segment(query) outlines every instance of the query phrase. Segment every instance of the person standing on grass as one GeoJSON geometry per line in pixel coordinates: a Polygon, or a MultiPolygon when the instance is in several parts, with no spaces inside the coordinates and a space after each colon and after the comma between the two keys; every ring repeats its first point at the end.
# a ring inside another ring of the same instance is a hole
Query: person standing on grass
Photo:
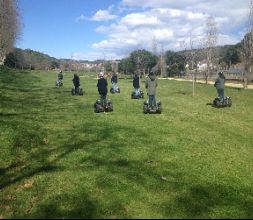
{"type": "Polygon", "coordinates": [[[62,81],[63,79],[63,75],[62,70],[60,70],[57,75],[59,81],[62,81]]]}
{"type": "Polygon", "coordinates": [[[100,93],[100,98],[102,103],[105,104],[106,100],[106,98],[108,91],[107,87],[108,85],[107,81],[104,77],[104,73],[102,72],[100,72],[99,77],[97,84],[99,95],[100,93]]]}
{"type": "Polygon", "coordinates": [[[114,91],[116,91],[117,87],[118,79],[117,75],[113,70],[111,80],[112,86],[114,91]]]}
{"type": "Polygon", "coordinates": [[[140,93],[140,79],[137,73],[136,72],[133,78],[133,88],[134,86],[136,96],[138,96],[140,93]]]}
{"type": "Polygon", "coordinates": [[[224,95],[225,83],[225,77],[223,72],[219,72],[218,77],[215,82],[214,86],[215,86],[217,90],[218,98],[222,100],[224,99],[224,95]]]}
{"type": "Polygon", "coordinates": [[[145,83],[145,86],[147,90],[147,94],[149,97],[149,106],[153,108],[156,107],[156,88],[158,85],[157,81],[156,76],[153,71],[151,71],[145,83]]]}
{"type": "Polygon", "coordinates": [[[75,88],[75,94],[78,94],[78,92],[80,84],[80,78],[79,77],[75,72],[74,77],[72,80],[75,88]]]}

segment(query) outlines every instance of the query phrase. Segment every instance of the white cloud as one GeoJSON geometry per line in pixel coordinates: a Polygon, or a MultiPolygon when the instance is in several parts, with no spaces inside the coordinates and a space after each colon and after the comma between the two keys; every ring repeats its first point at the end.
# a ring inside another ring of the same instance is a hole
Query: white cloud
{"type": "Polygon", "coordinates": [[[151,15],[150,15],[143,13],[132,13],[127,15],[121,19],[120,24],[125,25],[131,27],[136,26],[138,26],[143,25],[141,26],[148,25],[159,25],[160,23],[158,17],[151,15]]]}
{"type": "Polygon", "coordinates": [[[194,27],[191,23],[194,19],[195,24],[195,28],[198,28],[202,23],[206,17],[200,13],[190,13],[179,10],[160,8],[156,9],[146,10],[142,12],[136,13],[131,13],[126,15],[120,19],[118,23],[111,24],[110,26],[101,26],[96,29],[97,33],[102,33],[107,35],[107,39],[93,44],[92,47],[98,49],[110,51],[114,51],[117,50],[119,54],[121,50],[125,52],[135,48],[143,48],[151,50],[152,46],[152,40],[154,36],[158,44],[163,45],[169,49],[178,49],[178,39],[182,39],[183,36],[187,36],[189,32],[190,28],[194,27]],[[187,18],[190,17],[191,19],[187,18]]]}
{"type": "Polygon", "coordinates": [[[94,14],[96,15],[92,16],[91,20],[96,21],[104,21],[113,20],[117,18],[117,15],[114,15],[109,12],[111,11],[105,10],[99,10],[94,14]]]}
{"type": "Polygon", "coordinates": [[[75,22],[84,21],[82,20],[87,20],[87,17],[82,14],[76,18],[75,21],[75,22]]]}
{"type": "Polygon", "coordinates": [[[99,42],[94,42],[91,47],[97,51],[108,54],[112,56],[121,57],[126,56],[135,49],[146,49],[151,50],[152,46],[152,40],[155,36],[159,48],[163,45],[164,49],[176,50],[180,50],[180,42],[189,39],[190,32],[197,43],[204,36],[206,19],[210,16],[213,16],[219,30],[219,40],[218,45],[233,44],[239,42],[242,36],[243,26],[246,22],[248,13],[248,4],[239,0],[220,0],[216,1],[210,0],[186,0],[182,1],[176,0],[167,1],[163,0],[123,0],[117,7],[113,5],[106,10],[100,10],[91,18],[97,21],[118,19],[109,25],[103,26],[99,26],[95,29],[96,33],[105,35],[105,38],[99,42]],[[118,8],[122,9],[117,16],[112,14],[112,10],[118,8]]]}
{"type": "Polygon", "coordinates": [[[82,52],[76,52],[72,53],[71,58],[71,59],[76,60],[87,60],[91,61],[100,60],[109,60],[119,58],[119,57],[122,58],[125,56],[120,57],[119,54],[118,54],[111,52],[106,52],[99,50],[92,50],[94,51],[82,52]]]}

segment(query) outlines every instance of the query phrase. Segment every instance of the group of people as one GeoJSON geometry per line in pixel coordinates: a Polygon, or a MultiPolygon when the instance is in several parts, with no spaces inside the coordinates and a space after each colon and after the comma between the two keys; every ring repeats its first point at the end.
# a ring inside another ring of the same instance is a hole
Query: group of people
{"type": "MultiPolygon", "coordinates": [[[[156,89],[158,85],[157,80],[155,73],[151,71],[148,76],[145,83],[145,88],[147,89],[147,93],[149,97],[149,105],[152,106],[156,106],[156,89]]],[[[106,101],[108,90],[107,88],[108,84],[107,80],[103,71],[102,70],[99,74],[99,78],[97,84],[98,91],[102,102],[106,101]]],[[[218,77],[215,82],[214,85],[217,89],[218,97],[222,100],[224,99],[225,79],[224,73],[223,72],[219,72],[218,77]]],[[[140,78],[138,74],[135,74],[133,78],[133,86],[136,94],[137,96],[140,92],[140,78]]],[[[75,89],[76,94],[78,90],[80,85],[80,79],[78,75],[74,73],[74,76],[72,80],[75,88],[75,89]]],[[[117,75],[114,71],[112,74],[111,81],[113,88],[117,87],[118,80],[117,75]]],[[[61,70],[58,74],[58,80],[63,80],[63,75],[61,70]]]]}
{"type": "MultiPolygon", "coordinates": [[[[156,93],[156,88],[158,85],[156,77],[156,75],[152,72],[151,71],[145,83],[145,87],[147,90],[147,91],[149,98],[149,105],[152,106],[156,106],[156,97],[155,99],[156,93]]],[[[99,94],[100,94],[101,100],[102,102],[107,99],[106,98],[108,92],[107,85],[108,85],[107,81],[104,76],[104,72],[100,72],[98,81],[97,85],[99,94]]],[[[139,78],[138,74],[135,74],[133,78],[133,86],[135,90],[135,93],[138,94],[140,93],[140,76],[139,78]]],[[[111,79],[112,85],[116,87],[117,85],[118,79],[117,81],[117,76],[114,72],[111,79]]]]}

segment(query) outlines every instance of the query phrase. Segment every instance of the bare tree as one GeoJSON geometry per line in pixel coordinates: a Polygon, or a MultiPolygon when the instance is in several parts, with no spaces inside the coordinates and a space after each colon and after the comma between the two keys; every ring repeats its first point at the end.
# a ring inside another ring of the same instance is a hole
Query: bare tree
{"type": "Polygon", "coordinates": [[[163,45],[161,45],[161,49],[160,60],[159,64],[160,64],[161,75],[162,77],[166,77],[167,76],[166,69],[166,61],[164,49],[163,45]]]}
{"type": "Polygon", "coordinates": [[[6,55],[12,50],[14,45],[20,34],[20,26],[21,28],[20,21],[20,17],[18,9],[18,5],[16,0],[0,0],[0,65],[3,65],[6,55]]]}
{"type": "Polygon", "coordinates": [[[217,43],[218,37],[218,31],[216,23],[213,17],[208,17],[207,21],[206,22],[206,34],[204,42],[204,47],[206,55],[207,68],[205,72],[205,77],[206,85],[208,82],[208,77],[209,77],[211,72],[214,67],[215,57],[215,47],[217,43]]]}
{"type": "Polygon", "coordinates": [[[252,72],[253,54],[253,2],[251,1],[249,13],[247,29],[247,32],[243,40],[242,48],[242,52],[244,65],[243,84],[244,88],[247,88],[249,82],[252,76],[252,72]]]}
{"type": "Polygon", "coordinates": [[[162,77],[166,77],[167,76],[166,71],[166,61],[164,49],[164,47],[161,43],[161,48],[159,53],[158,50],[158,44],[155,36],[154,38],[153,36],[152,41],[152,53],[156,56],[158,57],[158,61],[155,67],[152,68],[152,71],[156,72],[160,72],[160,74],[162,77]]]}
{"type": "Polygon", "coordinates": [[[193,97],[195,94],[195,90],[196,72],[197,68],[196,67],[196,61],[197,53],[195,47],[195,40],[193,38],[192,29],[189,33],[189,44],[185,41],[181,42],[181,48],[184,49],[185,52],[184,53],[185,62],[189,67],[190,72],[192,76],[193,88],[193,97]]]}

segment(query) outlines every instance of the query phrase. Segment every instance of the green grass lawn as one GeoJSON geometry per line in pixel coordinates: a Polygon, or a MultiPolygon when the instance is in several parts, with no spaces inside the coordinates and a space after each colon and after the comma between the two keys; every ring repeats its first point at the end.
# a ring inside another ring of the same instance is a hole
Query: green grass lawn
{"type": "Polygon", "coordinates": [[[131,79],[120,79],[121,94],[108,94],[114,105],[114,113],[94,113],[93,105],[98,96],[95,76],[81,73],[81,84],[85,92],[84,96],[71,96],[72,74],[68,73],[64,76],[64,86],[59,89],[55,87],[56,72],[21,72],[1,68],[0,73],[0,202],[0,218],[253,218],[253,91],[227,88],[225,93],[233,98],[232,108],[217,109],[207,104],[213,101],[217,93],[213,86],[196,84],[196,95],[192,98],[192,84],[188,82],[180,82],[160,79],[157,98],[162,101],[163,113],[159,115],[146,115],[142,113],[143,100],[131,100],[132,84],[131,79]]]}

